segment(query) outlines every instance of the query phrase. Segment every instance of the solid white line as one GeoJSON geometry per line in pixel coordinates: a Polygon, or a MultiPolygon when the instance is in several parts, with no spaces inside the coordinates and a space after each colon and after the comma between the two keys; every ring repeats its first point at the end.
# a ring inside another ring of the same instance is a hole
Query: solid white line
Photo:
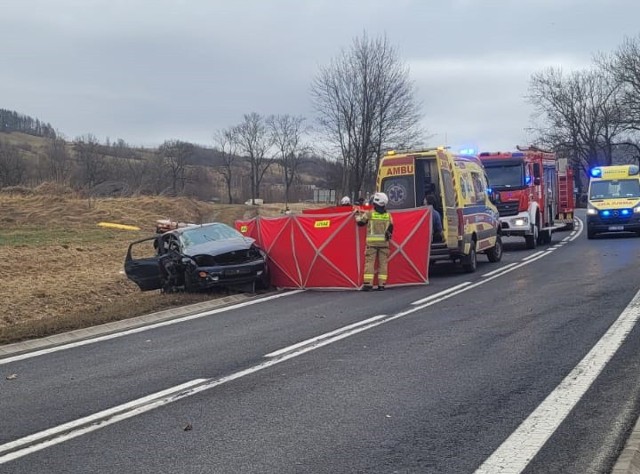
{"type": "Polygon", "coordinates": [[[526,261],[539,255],[543,253],[545,251],[539,251],[521,259],[522,261],[526,261]]]}
{"type": "Polygon", "coordinates": [[[269,358],[276,357],[288,352],[290,352],[304,346],[310,345],[318,341],[341,333],[353,328],[368,324],[386,317],[388,315],[381,315],[366,319],[324,334],[315,337],[298,343],[278,350],[265,355],[264,357],[269,358]]]}
{"type": "Polygon", "coordinates": [[[484,277],[487,277],[497,273],[499,273],[517,264],[517,262],[515,262],[510,264],[509,264],[497,269],[487,273],[486,273],[480,276],[484,277]]]}
{"type": "Polygon", "coordinates": [[[463,283],[426,297],[415,301],[410,304],[415,305],[419,305],[428,301],[439,298],[443,295],[450,293],[471,284],[471,282],[463,282],[463,283]]]}
{"type": "Polygon", "coordinates": [[[146,331],[208,316],[260,303],[279,298],[299,293],[305,290],[294,290],[287,292],[273,295],[229,306],[170,320],[160,322],[119,332],[84,340],[27,353],[0,359],[0,365],[31,358],[64,350],[96,343],[146,331]]]}
{"type": "Polygon", "coordinates": [[[197,379],[159,392],[85,417],[19,439],[0,446],[0,453],[18,449],[18,450],[0,457],[1,464],[54,444],[62,442],[114,422],[115,417],[119,415],[118,421],[130,417],[135,410],[152,402],[178,395],[196,385],[206,382],[206,379],[197,379]],[[130,415],[123,417],[126,413],[130,415]]]}
{"type": "Polygon", "coordinates": [[[538,407],[477,470],[476,474],[517,473],[522,472],[578,402],[622,344],[640,318],[640,290],[614,323],[584,358],[546,398],[538,407]]]}

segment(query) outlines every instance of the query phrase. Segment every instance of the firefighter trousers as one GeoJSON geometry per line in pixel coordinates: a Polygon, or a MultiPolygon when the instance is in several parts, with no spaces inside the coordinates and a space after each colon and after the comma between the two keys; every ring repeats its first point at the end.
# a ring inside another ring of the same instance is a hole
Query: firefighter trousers
{"type": "Polygon", "coordinates": [[[365,252],[365,268],[363,281],[364,285],[372,285],[373,283],[376,264],[376,259],[378,262],[377,268],[378,270],[378,286],[385,286],[387,279],[387,263],[389,256],[389,247],[379,247],[367,246],[365,252]]]}

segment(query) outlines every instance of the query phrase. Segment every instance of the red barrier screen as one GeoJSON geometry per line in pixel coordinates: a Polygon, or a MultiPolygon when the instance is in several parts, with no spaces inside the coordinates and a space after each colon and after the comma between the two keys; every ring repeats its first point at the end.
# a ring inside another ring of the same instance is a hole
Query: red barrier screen
{"type": "MultiPolygon", "coordinates": [[[[247,221],[235,221],[236,229],[255,240],[268,254],[271,281],[274,286],[282,288],[318,288],[333,289],[358,288],[362,286],[366,228],[356,226],[354,211],[347,207],[345,212],[318,213],[312,212],[273,218],[258,217],[247,221]]],[[[431,236],[431,215],[428,208],[393,211],[394,229],[389,262],[387,286],[428,283],[429,244],[431,236]]],[[[333,211],[340,208],[329,208],[333,211]]]]}

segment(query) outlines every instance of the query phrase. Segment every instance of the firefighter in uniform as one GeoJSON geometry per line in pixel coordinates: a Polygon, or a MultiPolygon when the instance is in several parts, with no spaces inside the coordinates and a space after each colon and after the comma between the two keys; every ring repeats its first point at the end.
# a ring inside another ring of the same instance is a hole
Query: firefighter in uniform
{"type": "Polygon", "coordinates": [[[372,201],[373,209],[365,212],[358,212],[356,215],[356,221],[358,225],[367,226],[366,246],[365,255],[365,266],[363,282],[363,290],[370,290],[373,286],[375,264],[378,259],[378,290],[384,290],[387,279],[387,263],[389,255],[389,242],[391,238],[393,230],[393,222],[390,213],[385,209],[389,199],[386,194],[379,192],[374,194],[372,201]]]}

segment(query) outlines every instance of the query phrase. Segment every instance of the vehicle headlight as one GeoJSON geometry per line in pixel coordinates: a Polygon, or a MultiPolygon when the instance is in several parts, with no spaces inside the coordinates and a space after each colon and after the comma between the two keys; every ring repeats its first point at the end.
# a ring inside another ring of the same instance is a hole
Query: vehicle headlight
{"type": "Polygon", "coordinates": [[[640,213],[640,205],[638,206],[636,206],[633,210],[634,213],[640,213]]]}
{"type": "Polygon", "coordinates": [[[587,214],[590,215],[596,215],[598,214],[598,210],[592,207],[589,207],[587,210],[587,214]]]}
{"type": "Polygon", "coordinates": [[[526,217],[523,217],[521,218],[512,219],[511,221],[512,225],[517,226],[523,226],[528,225],[528,218],[526,217]]]}

